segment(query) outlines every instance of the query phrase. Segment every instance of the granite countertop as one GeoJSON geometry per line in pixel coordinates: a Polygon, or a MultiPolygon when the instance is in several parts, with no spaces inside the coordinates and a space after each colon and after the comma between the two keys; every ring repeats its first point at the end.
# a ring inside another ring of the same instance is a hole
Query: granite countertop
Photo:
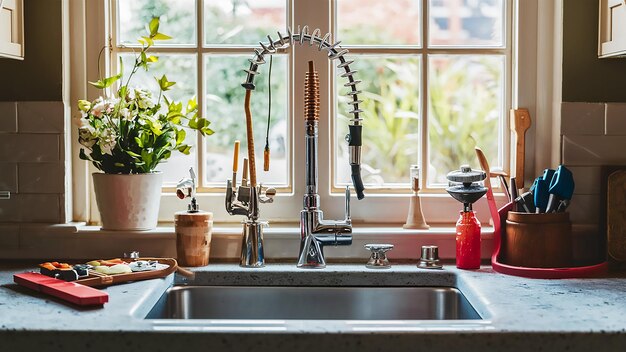
{"type": "Polygon", "coordinates": [[[623,351],[626,347],[626,276],[596,279],[535,280],[497,274],[488,266],[476,271],[462,271],[449,264],[442,271],[423,271],[410,264],[398,265],[383,271],[365,269],[364,265],[344,264],[331,264],[324,270],[301,270],[290,264],[268,264],[265,268],[243,269],[234,264],[215,264],[195,269],[196,279],[185,283],[194,285],[345,286],[446,286],[459,288],[484,320],[455,325],[424,321],[398,329],[355,331],[333,321],[311,321],[288,324],[279,332],[257,326],[245,330],[221,322],[197,321],[184,326],[143,319],[168,287],[183,280],[173,275],[165,278],[107,287],[111,300],[101,308],[80,308],[13,284],[12,274],[34,269],[26,264],[0,264],[0,351],[35,350],[39,351],[108,350],[121,347],[154,351],[198,350],[227,351],[263,350],[280,351],[307,350],[316,351],[329,349],[363,351],[401,350],[443,350],[461,348],[465,351],[542,350],[584,351],[592,349],[623,351]]]}

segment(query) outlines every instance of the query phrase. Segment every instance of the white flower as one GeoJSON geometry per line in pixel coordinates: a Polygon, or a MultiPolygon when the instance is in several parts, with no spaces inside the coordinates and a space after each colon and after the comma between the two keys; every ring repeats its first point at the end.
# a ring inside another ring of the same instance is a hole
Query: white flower
{"type": "Polygon", "coordinates": [[[154,107],[154,103],[152,100],[152,94],[150,91],[142,89],[135,89],[136,100],[137,106],[141,109],[148,109],[154,107]]]}
{"type": "Polygon", "coordinates": [[[116,141],[117,137],[114,131],[110,129],[104,129],[99,137],[99,143],[102,153],[112,155],[112,151],[115,147],[116,145],[116,141]]]}
{"type": "Polygon", "coordinates": [[[91,125],[86,117],[81,117],[83,118],[78,119],[78,125],[79,129],[83,129],[84,128],[88,129],[94,133],[95,133],[95,129],[91,125]]]}
{"type": "Polygon", "coordinates": [[[132,116],[129,109],[128,108],[124,108],[119,111],[120,116],[126,120],[131,121],[134,119],[134,116],[132,116]]]}
{"type": "Polygon", "coordinates": [[[131,101],[135,99],[135,90],[133,87],[132,89],[128,89],[127,96],[126,94],[127,101],[131,101]]]}
{"type": "Polygon", "coordinates": [[[84,124],[86,120],[82,119],[80,121],[82,124],[78,131],[79,133],[79,143],[84,146],[91,149],[96,142],[97,140],[96,132],[95,128],[88,123],[84,124]]]}
{"type": "Polygon", "coordinates": [[[91,114],[98,118],[102,118],[103,114],[107,114],[108,115],[112,113],[116,105],[120,100],[116,98],[110,99],[104,99],[100,97],[94,101],[91,111],[91,114]]]}
{"type": "Polygon", "coordinates": [[[90,113],[94,116],[98,118],[101,118],[104,110],[106,109],[106,104],[103,98],[101,97],[100,97],[93,101],[92,107],[90,113]]]}

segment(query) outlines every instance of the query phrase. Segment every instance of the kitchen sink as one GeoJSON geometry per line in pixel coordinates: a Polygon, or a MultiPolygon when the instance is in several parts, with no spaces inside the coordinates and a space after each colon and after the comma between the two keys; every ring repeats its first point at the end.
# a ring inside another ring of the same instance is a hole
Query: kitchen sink
{"type": "Polygon", "coordinates": [[[259,286],[175,286],[166,291],[145,319],[168,319],[191,320],[197,319],[220,320],[244,320],[248,321],[269,320],[291,321],[296,320],[369,321],[414,321],[418,320],[435,321],[445,320],[474,321],[483,319],[458,289],[450,287],[289,287],[259,286]]]}

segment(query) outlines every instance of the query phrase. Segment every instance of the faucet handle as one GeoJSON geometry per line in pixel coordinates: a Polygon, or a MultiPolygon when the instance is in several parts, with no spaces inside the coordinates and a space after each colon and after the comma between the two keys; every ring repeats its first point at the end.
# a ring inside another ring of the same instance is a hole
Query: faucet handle
{"type": "Polygon", "coordinates": [[[269,187],[270,188],[264,187],[261,183],[259,186],[259,201],[262,203],[273,203],[274,197],[277,193],[275,188],[269,187]]]}

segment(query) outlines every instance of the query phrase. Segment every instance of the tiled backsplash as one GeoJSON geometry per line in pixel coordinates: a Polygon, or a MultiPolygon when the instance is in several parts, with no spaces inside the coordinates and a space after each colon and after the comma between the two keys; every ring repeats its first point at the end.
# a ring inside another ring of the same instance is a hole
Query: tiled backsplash
{"type": "Polygon", "coordinates": [[[604,236],[600,224],[605,220],[601,218],[601,186],[602,182],[601,169],[602,165],[626,165],[626,103],[600,103],[562,102],[561,109],[562,159],[564,164],[574,173],[575,187],[574,196],[569,210],[573,224],[584,225],[588,232],[595,234],[592,238],[600,239],[604,236]]]}
{"type": "Polygon", "coordinates": [[[9,223],[61,223],[65,222],[65,203],[64,106],[62,101],[36,102],[0,102],[0,191],[11,191],[10,200],[0,200],[0,222],[4,228],[13,226],[9,223]]]}

